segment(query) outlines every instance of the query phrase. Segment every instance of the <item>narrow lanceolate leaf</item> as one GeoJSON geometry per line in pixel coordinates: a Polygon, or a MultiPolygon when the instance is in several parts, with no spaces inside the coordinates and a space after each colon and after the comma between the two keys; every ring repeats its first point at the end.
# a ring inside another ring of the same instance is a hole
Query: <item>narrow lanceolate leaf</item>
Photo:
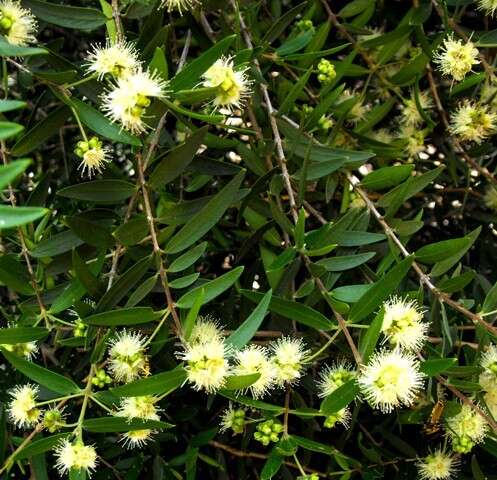
{"type": "Polygon", "coordinates": [[[57,195],[68,198],[98,203],[103,203],[110,204],[123,201],[130,197],[135,191],[135,187],[132,183],[121,180],[96,180],[66,187],[57,191],[57,195]]]}
{"type": "Polygon", "coordinates": [[[142,324],[158,320],[163,314],[160,312],[156,312],[148,307],[133,307],[129,308],[126,308],[100,313],[84,318],[83,321],[89,325],[102,326],[121,326],[142,324]]]}
{"type": "Polygon", "coordinates": [[[425,374],[430,377],[432,377],[440,374],[457,364],[457,358],[441,358],[439,359],[431,359],[421,362],[420,370],[425,374]]]}
{"type": "Polygon", "coordinates": [[[245,174],[245,170],[242,170],[216,195],[196,214],[192,217],[172,239],[166,244],[165,251],[168,253],[176,253],[184,250],[201,238],[205,234],[219,221],[234,200],[245,174]]]}
{"type": "Polygon", "coordinates": [[[359,387],[356,381],[354,379],[347,382],[338,388],[331,394],[322,401],[320,409],[324,414],[329,415],[337,412],[345,407],[355,399],[359,393],[359,387]]]}
{"type": "Polygon", "coordinates": [[[30,379],[39,384],[54,392],[64,395],[72,394],[80,390],[78,386],[70,379],[22,358],[1,348],[1,351],[4,356],[14,368],[30,379]]]}
{"type": "Polygon", "coordinates": [[[422,263],[431,264],[444,260],[456,254],[460,251],[465,249],[471,241],[468,237],[463,237],[439,242],[424,246],[417,250],[415,253],[416,260],[422,263]]]}
{"type": "Polygon", "coordinates": [[[241,390],[247,388],[251,385],[255,383],[260,377],[260,373],[254,373],[256,374],[251,374],[235,376],[231,376],[227,377],[225,384],[223,388],[227,390],[241,390]]]}
{"type": "Polygon", "coordinates": [[[204,290],[203,304],[207,303],[218,296],[232,286],[240,276],[245,268],[241,266],[211,281],[207,282],[183,295],[177,302],[177,306],[180,308],[191,308],[195,302],[197,295],[200,290],[204,290]]]}
{"type": "Polygon", "coordinates": [[[39,219],[46,214],[49,210],[39,207],[13,207],[5,205],[0,205],[0,230],[10,228],[21,226],[39,219]]]}
{"type": "Polygon", "coordinates": [[[126,418],[118,417],[102,417],[98,418],[86,419],[83,423],[83,428],[89,432],[98,433],[121,432],[126,432],[134,430],[147,429],[165,429],[174,427],[170,423],[154,420],[148,420],[134,419],[130,420],[126,418]]]}
{"type": "Polygon", "coordinates": [[[412,256],[405,259],[395,266],[372,286],[352,307],[348,317],[351,322],[359,322],[372,312],[389,296],[394,292],[409,270],[413,260],[412,256]]]}
{"type": "Polygon", "coordinates": [[[363,359],[363,362],[368,362],[367,361],[373,352],[380,336],[383,323],[384,314],[383,307],[375,317],[368,328],[361,333],[361,335],[358,347],[361,355],[363,359]]]}
{"type": "Polygon", "coordinates": [[[30,164],[32,160],[26,159],[22,159],[20,160],[14,161],[6,165],[0,166],[0,190],[2,190],[8,185],[14,181],[17,177],[23,173],[30,164]]]}
{"type": "Polygon", "coordinates": [[[0,344],[12,344],[23,343],[40,340],[46,338],[50,332],[46,328],[40,327],[15,327],[11,328],[0,328],[0,344]]]}
{"type": "Polygon", "coordinates": [[[48,53],[46,49],[38,47],[25,47],[11,44],[4,39],[3,35],[0,39],[0,57],[23,57],[39,55],[44,55],[48,53]]]}
{"type": "Polygon", "coordinates": [[[252,338],[259,328],[266,315],[272,295],[272,290],[269,290],[262,298],[257,306],[246,320],[226,339],[227,343],[232,345],[236,348],[241,348],[247,344],[252,338]]]}
{"type": "MultiPolygon", "coordinates": [[[[274,313],[308,326],[317,330],[330,330],[335,325],[329,319],[319,312],[308,306],[297,302],[284,299],[273,295],[269,304],[269,310],[274,313]]],[[[246,290],[241,290],[241,293],[247,298],[254,302],[258,302],[262,300],[263,294],[246,290]]]]}
{"type": "Polygon", "coordinates": [[[16,461],[42,454],[47,451],[52,449],[71,434],[70,432],[65,432],[39,439],[27,444],[23,449],[17,450],[13,456],[12,460],[16,461]]]}
{"type": "Polygon", "coordinates": [[[168,272],[176,273],[182,271],[186,269],[192,265],[202,256],[205,251],[207,246],[207,242],[203,242],[196,246],[189,251],[183,254],[171,262],[168,268],[167,267],[168,272]]]}
{"type": "Polygon", "coordinates": [[[328,258],[320,260],[315,263],[324,267],[328,271],[336,272],[351,269],[363,264],[375,256],[375,252],[366,252],[366,253],[328,258]]]}
{"type": "Polygon", "coordinates": [[[24,128],[23,126],[16,123],[4,121],[0,121],[0,140],[5,140],[15,136],[19,134],[24,128]]]}
{"type": "Polygon", "coordinates": [[[156,189],[162,188],[167,184],[179,176],[188,166],[192,161],[207,132],[209,127],[205,126],[196,131],[193,135],[186,139],[185,143],[169,152],[158,164],[149,178],[149,182],[152,187],[156,189]]]}

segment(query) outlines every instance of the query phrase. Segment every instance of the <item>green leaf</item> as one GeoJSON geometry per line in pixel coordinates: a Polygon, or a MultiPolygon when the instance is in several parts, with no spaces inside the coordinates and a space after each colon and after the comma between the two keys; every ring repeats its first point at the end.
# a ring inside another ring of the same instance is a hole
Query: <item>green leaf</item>
{"type": "Polygon", "coordinates": [[[177,253],[187,248],[194,243],[204,235],[219,221],[236,197],[235,196],[238,191],[245,174],[245,170],[242,170],[216,195],[196,214],[181,228],[166,245],[165,250],[168,253],[177,253]]]}
{"type": "Polygon", "coordinates": [[[191,136],[186,139],[185,143],[169,152],[159,163],[150,176],[149,182],[152,188],[156,189],[160,189],[180,175],[192,161],[208,130],[208,126],[204,126],[194,132],[191,136]]]}
{"type": "Polygon", "coordinates": [[[17,227],[35,221],[49,212],[49,210],[41,207],[13,207],[5,205],[0,205],[0,230],[10,228],[17,227]]]}
{"type": "Polygon", "coordinates": [[[261,41],[261,44],[267,43],[270,44],[279,37],[292,22],[295,18],[308,4],[307,0],[306,2],[301,3],[287,11],[287,12],[276,20],[271,26],[265,34],[261,41]]]}
{"type": "Polygon", "coordinates": [[[186,269],[192,265],[203,255],[205,251],[207,246],[207,242],[203,242],[196,246],[189,251],[172,261],[170,265],[167,269],[168,272],[176,273],[182,271],[186,269]]]}
{"type": "Polygon", "coordinates": [[[218,296],[232,286],[238,279],[241,275],[244,269],[244,266],[240,266],[215,279],[205,283],[198,287],[184,294],[176,303],[179,309],[190,308],[192,307],[198,294],[199,290],[203,289],[204,293],[203,304],[206,304],[218,296]]]}
{"type": "Polygon", "coordinates": [[[308,70],[301,75],[299,79],[291,89],[285,99],[280,106],[278,110],[279,115],[284,115],[289,112],[291,108],[295,105],[295,102],[304,89],[311,74],[313,70],[312,65],[308,70]]]}
{"type": "Polygon", "coordinates": [[[83,286],[88,293],[95,297],[99,295],[99,285],[98,280],[93,274],[90,270],[85,261],[81,259],[76,249],[74,249],[72,253],[72,260],[73,268],[75,272],[77,278],[83,286]]]}
{"type": "Polygon", "coordinates": [[[100,225],[83,217],[79,216],[75,217],[66,217],[65,222],[70,229],[81,239],[86,243],[93,246],[106,249],[114,245],[115,240],[107,229],[100,225]]]}
{"type": "Polygon", "coordinates": [[[260,410],[274,413],[276,415],[283,413],[286,409],[283,407],[271,404],[258,400],[253,399],[250,397],[242,395],[226,390],[221,389],[218,393],[222,396],[231,400],[234,402],[242,404],[260,410]]]}
{"type": "Polygon", "coordinates": [[[69,186],[58,190],[56,194],[63,197],[98,203],[104,203],[108,204],[120,202],[132,196],[135,191],[135,187],[132,183],[120,180],[110,180],[99,180],[91,181],[69,186]]]}
{"type": "Polygon", "coordinates": [[[409,256],[395,266],[372,286],[351,308],[348,318],[349,321],[355,323],[359,322],[372,312],[389,296],[394,292],[409,270],[413,261],[413,257],[409,256]]]}
{"type": "Polygon", "coordinates": [[[382,330],[384,316],[384,312],[383,307],[375,317],[368,328],[362,332],[359,343],[358,348],[361,355],[364,363],[366,363],[374,351],[382,330]]]}
{"type": "Polygon", "coordinates": [[[470,239],[466,237],[458,238],[434,243],[420,248],[415,253],[416,260],[421,263],[432,264],[446,259],[456,254],[467,247],[470,242],[470,239]]]}
{"type": "Polygon", "coordinates": [[[254,383],[260,378],[261,374],[256,372],[255,374],[237,375],[227,376],[225,384],[222,389],[229,390],[241,390],[247,388],[254,383]]]}
{"type": "MultiPolygon", "coordinates": [[[[269,305],[269,310],[288,319],[294,320],[299,323],[306,325],[317,330],[330,330],[335,325],[329,319],[319,312],[308,306],[298,302],[284,299],[273,295],[269,305]]],[[[256,303],[261,301],[264,295],[262,293],[254,292],[247,290],[241,290],[241,293],[250,300],[256,303]]]]}
{"type": "Polygon", "coordinates": [[[162,429],[171,428],[174,426],[169,423],[155,420],[148,420],[134,419],[130,420],[122,417],[112,417],[104,417],[88,419],[85,419],[82,424],[84,429],[90,432],[97,433],[122,432],[126,432],[134,430],[147,429],[162,429]]]}
{"type": "Polygon", "coordinates": [[[4,356],[14,368],[35,382],[54,392],[64,395],[68,395],[80,391],[79,387],[70,379],[38,365],[23,358],[19,357],[12,353],[0,348],[1,351],[4,356]]]}
{"type": "Polygon", "coordinates": [[[149,307],[130,307],[96,314],[85,318],[82,320],[87,324],[97,326],[123,326],[134,325],[152,322],[162,317],[163,313],[154,311],[149,307]]]}
{"type": "Polygon", "coordinates": [[[0,344],[13,344],[24,343],[41,340],[48,336],[49,332],[46,328],[40,327],[15,327],[11,328],[0,328],[0,344]]]}
{"type": "Polygon", "coordinates": [[[38,55],[44,55],[48,53],[46,49],[38,47],[26,47],[14,45],[6,41],[4,37],[0,35],[0,57],[22,57],[38,55]]]}
{"type": "Polygon", "coordinates": [[[205,292],[203,288],[199,289],[201,290],[197,290],[196,295],[193,304],[186,317],[182,325],[184,340],[188,340],[190,337],[198,317],[199,312],[204,300],[205,292]]]}
{"type": "Polygon", "coordinates": [[[27,268],[23,264],[18,261],[14,255],[4,255],[0,257],[0,283],[2,283],[14,291],[24,295],[33,295],[34,293],[27,268]]]}
{"type": "Polygon", "coordinates": [[[60,443],[63,439],[67,438],[70,434],[70,432],[66,432],[35,440],[28,444],[22,449],[17,451],[13,456],[12,461],[18,461],[27,458],[39,455],[49,450],[51,450],[60,443]]]}
{"type": "Polygon", "coordinates": [[[0,140],[5,140],[11,137],[13,137],[19,134],[24,128],[23,126],[16,123],[4,121],[0,121],[0,140]]]}
{"type": "Polygon", "coordinates": [[[400,165],[381,168],[370,173],[360,182],[362,186],[370,190],[379,190],[387,188],[391,188],[396,186],[409,177],[414,168],[414,164],[408,164],[404,165],[400,165]]]}
{"type": "Polygon", "coordinates": [[[72,230],[66,230],[54,235],[50,238],[43,240],[34,247],[30,252],[31,256],[36,258],[51,257],[56,256],[69,251],[83,244],[83,240],[76,236],[72,230]]]}
{"type": "Polygon", "coordinates": [[[149,231],[149,226],[145,216],[136,216],[125,223],[120,225],[112,234],[121,243],[125,246],[130,246],[135,245],[141,241],[145,237],[146,237],[149,231]]]}
{"type": "Polygon", "coordinates": [[[200,273],[196,272],[191,274],[180,277],[169,281],[169,286],[174,289],[183,289],[189,286],[193,283],[199,278],[200,274],[200,273]]]}
{"type": "Polygon", "coordinates": [[[317,261],[316,264],[324,267],[328,271],[337,272],[351,269],[363,264],[375,256],[376,252],[366,252],[366,253],[328,258],[317,261]]]}
{"type": "Polygon", "coordinates": [[[203,73],[218,59],[225,53],[234,41],[237,35],[231,35],[219,41],[214,45],[199,56],[189,63],[178,73],[172,79],[169,86],[173,91],[184,90],[194,88],[200,80],[203,73]]]}
{"type": "Polygon", "coordinates": [[[353,379],[348,381],[339,387],[332,393],[326,397],[324,399],[321,404],[320,409],[325,415],[332,415],[348,405],[350,403],[359,395],[359,387],[355,379],[353,379]]]}
{"type": "Polygon", "coordinates": [[[124,385],[110,389],[110,392],[117,397],[127,397],[147,395],[159,395],[177,388],[186,380],[186,372],[183,368],[179,367],[173,370],[156,374],[149,377],[134,381],[124,385]]]}
{"type": "Polygon", "coordinates": [[[2,190],[8,185],[14,181],[18,176],[22,174],[31,163],[31,160],[27,159],[20,159],[12,162],[6,165],[0,166],[0,190],[2,190]]]}
{"type": "Polygon", "coordinates": [[[167,80],[169,75],[168,70],[168,66],[164,51],[164,48],[156,47],[151,61],[149,67],[150,71],[152,72],[156,71],[162,78],[162,79],[167,80]]]}
{"type": "Polygon", "coordinates": [[[484,301],[482,308],[481,313],[487,314],[493,311],[497,308],[497,283],[495,283],[490,289],[487,294],[484,301]]]}
{"type": "Polygon", "coordinates": [[[0,113],[3,113],[27,107],[27,103],[23,101],[19,100],[1,99],[0,102],[0,113]]]}
{"type": "Polygon", "coordinates": [[[454,366],[457,362],[457,358],[443,358],[439,359],[431,359],[421,362],[420,371],[430,377],[436,376],[447,370],[454,366]]]}
{"type": "Polygon", "coordinates": [[[270,289],[262,298],[256,307],[249,316],[225,341],[234,347],[239,349],[245,346],[252,338],[259,328],[266,315],[272,295],[272,290],[270,289]]]}
{"type": "Polygon", "coordinates": [[[118,125],[113,123],[97,110],[74,97],[70,99],[70,104],[75,108],[82,123],[99,135],[110,140],[136,146],[140,146],[141,142],[139,138],[125,131],[118,125]]]}
{"type": "Polygon", "coordinates": [[[29,8],[36,17],[48,23],[62,27],[80,30],[92,30],[104,25],[107,21],[107,17],[99,10],[93,8],[85,7],[85,8],[45,2],[37,0],[23,0],[23,5],[29,8]]]}
{"type": "Polygon", "coordinates": [[[52,112],[21,137],[13,147],[11,151],[12,155],[17,156],[22,156],[35,150],[36,149],[47,140],[58,133],[60,129],[65,123],[69,116],[69,109],[65,106],[61,106],[52,112]]]}

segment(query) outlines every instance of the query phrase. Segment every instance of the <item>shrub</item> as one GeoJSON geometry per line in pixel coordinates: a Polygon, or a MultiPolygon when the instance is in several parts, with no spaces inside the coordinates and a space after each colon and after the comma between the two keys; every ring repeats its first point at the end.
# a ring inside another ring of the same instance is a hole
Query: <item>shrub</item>
{"type": "Polygon", "coordinates": [[[495,55],[495,1],[407,1],[177,0],[117,0],[71,4],[30,0],[0,0],[0,22],[2,66],[0,204],[0,351],[5,362],[0,380],[0,478],[56,478],[58,472],[74,480],[94,479],[335,478],[489,478],[495,470],[497,451],[497,326],[497,289],[495,269],[497,187],[494,142],[497,133],[495,55]]]}

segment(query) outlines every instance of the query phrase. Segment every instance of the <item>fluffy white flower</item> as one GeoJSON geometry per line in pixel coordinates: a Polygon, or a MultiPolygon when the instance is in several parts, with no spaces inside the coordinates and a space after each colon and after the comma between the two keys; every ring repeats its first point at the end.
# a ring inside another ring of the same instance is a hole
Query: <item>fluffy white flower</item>
{"type": "Polygon", "coordinates": [[[296,338],[283,337],[272,343],[271,348],[273,354],[272,361],[275,368],[275,383],[279,386],[283,386],[286,384],[292,384],[298,381],[302,374],[304,358],[307,352],[305,349],[302,339],[296,338]]]}
{"type": "Polygon", "coordinates": [[[169,12],[174,11],[178,11],[181,16],[185,12],[183,11],[192,9],[194,5],[198,3],[198,0],[162,0],[161,7],[166,7],[169,12]]]}
{"type": "Polygon", "coordinates": [[[478,144],[496,132],[497,128],[497,114],[491,111],[487,105],[483,105],[466,99],[451,115],[450,131],[462,141],[474,142],[478,144]]]}
{"type": "Polygon", "coordinates": [[[215,339],[208,342],[191,344],[189,343],[184,344],[184,350],[177,353],[178,358],[186,362],[187,380],[193,384],[193,388],[197,390],[204,390],[209,393],[213,393],[224,385],[227,376],[230,370],[228,359],[229,350],[226,344],[218,339],[215,339]]]}
{"type": "Polygon", "coordinates": [[[418,461],[417,465],[420,477],[423,480],[449,480],[456,472],[459,462],[457,458],[447,453],[443,449],[438,449],[418,461]]]}
{"type": "Polygon", "coordinates": [[[490,345],[487,349],[483,354],[480,361],[480,365],[486,372],[493,374],[497,378],[497,345],[490,345]]]}
{"type": "Polygon", "coordinates": [[[402,139],[405,144],[404,146],[404,150],[410,158],[417,158],[418,154],[425,150],[425,140],[426,132],[423,130],[413,126],[403,125],[401,129],[398,132],[398,137],[402,139]]]}
{"type": "Polygon", "coordinates": [[[25,46],[36,41],[35,35],[37,27],[37,21],[30,10],[22,7],[19,1],[6,0],[0,1],[0,32],[6,39],[11,44],[19,46],[25,46]]]}
{"type": "Polygon", "coordinates": [[[13,388],[8,394],[12,397],[7,408],[10,419],[18,428],[31,426],[39,420],[41,412],[36,406],[38,391],[38,387],[30,384],[20,385],[13,388]]]}
{"type": "Polygon", "coordinates": [[[374,354],[368,363],[359,374],[358,380],[362,393],[370,404],[384,413],[390,413],[395,407],[410,406],[423,385],[423,379],[424,375],[420,372],[419,363],[413,355],[398,350],[390,351],[382,350],[374,354]]]}
{"type": "Polygon", "coordinates": [[[17,355],[25,358],[30,361],[37,354],[38,348],[36,342],[32,341],[32,342],[21,343],[15,344],[4,344],[0,345],[4,349],[17,355]]]}
{"type": "Polygon", "coordinates": [[[125,42],[119,42],[112,45],[109,42],[105,47],[99,46],[93,46],[92,51],[88,53],[87,60],[87,67],[89,71],[97,74],[100,80],[106,75],[111,75],[116,78],[123,78],[128,76],[140,68],[140,63],[137,52],[133,44],[125,42]]]}
{"type": "Polygon", "coordinates": [[[356,373],[353,369],[351,365],[344,361],[343,361],[330,366],[325,366],[319,375],[320,378],[317,384],[319,397],[324,397],[328,396],[345,383],[356,377],[356,373]]]}
{"type": "Polygon", "coordinates": [[[348,428],[351,418],[351,414],[349,408],[345,407],[336,412],[331,415],[327,416],[325,420],[323,425],[327,428],[331,428],[335,427],[337,423],[342,425],[343,427],[348,428]]]}
{"type": "Polygon", "coordinates": [[[189,344],[198,343],[207,343],[216,340],[221,341],[223,337],[221,329],[217,321],[209,317],[200,317],[197,321],[193,328],[190,336],[188,340],[189,344]]]}
{"type": "Polygon", "coordinates": [[[129,382],[136,379],[147,370],[147,358],[144,352],[145,339],[138,333],[124,330],[118,334],[110,341],[109,360],[109,369],[117,382],[129,382]]]}
{"type": "Polygon", "coordinates": [[[72,470],[83,470],[90,476],[92,472],[96,467],[97,461],[97,455],[94,447],[90,445],[84,445],[82,442],[78,441],[73,444],[68,439],[64,439],[55,449],[55,453],[57,458],[56,462],[56,466],[61,474],[69,473],[72,470]]]}
{"type": "Polygon", "coordinates": [[[126,397],[121,400],[118,411],[115,415],[126,418],[129,420],[135,419],[150,420],[160,420],[158,408],[156,406],[157,398],[150,395],[146,395],[142,396],[126,397]]]}
{"type": "Polygon", "coordinates": [[[434,62],[439,64],[439,69],[443,75],[450,76],[456,81],[461,81],[472,69],[473,65],[479,64],[478,53],[477,49],[471,41],[456,40],[451,36],[443,41],[438,51],[433,58],[434,62]]]}
{"type": "Polygon", "coordinates": [[[104,147],[101,140],[94,136],[87,141],[79,141],[74,151],[77,156],[81,158],[81,162],[78,169],[81,169],[82,176],[86,172],[90,178],[92,177],[95,172],[101,173],[103,166],[110,161],[110,155],[109,157],[110,147],[104,147]]]}
{"type": "Polygon", "coordinates": [[[122,435],[121,440],[126,447],[130,449],[137,448],[142,448],[152,437],[155,431],[150,429],[142,429],[138,430],[134,430],[126,432],[122,435]]]}
{"type": "Polygon", "coordinates": [[[479,10],[483,10],[487,13],[486,14],[490,16],[494,16],[497,9],[497,0],[477,0],[478,8],[479,10]]]}
{"type": "Polygon", "coordinates": [[[143,119],[147,108],[151,103],[151,99],[164,97],[166,92],[166,84],[156,72],[152,73],[139,69],[130,75],[124,78],[119,78],[116,85],[105,93],[102,98],[102,108],[109,118],[114,122],[118,122],[126,129],[137,135],[145,131],[147,127],[143,119]]]}
{"type": "Polygon", "coordinates": [[[233,370],[233,375],[245,375],[259,373],[260,375],[259,379],[249,387],[253,397],[257,399],[265,395],[274,385],[276,372],[274,365],[268,357],[268,352],[266,348],[255,345],[251,345],[240,351],[236,352],[235,357],[237,363],[233,370]]]}
{"type": "Polygon", "coordinates": [[[251,83],[246,74],[247,68],[243,69],[235,70],[232,57],[220,57],[203,75],[203,87],[217,87],[217,93],[213,103],[218,107],[222,107],[230,109],[235,108],[241,108],[243,101],[250,93],[250,87],[251,83]]]}
{"type": "MultiPolygon", "coordinates": [[[[417,126],[421,125],[424,121],[417,106],[414,91],[410,98],[405,101],[401,111],[402,121],[404,125],[417,127],[417,126]]],[[[434,105],[432,98],[427,91],[421,91],[419,94],[419,103],[422,109],[426,111],[432,109],[434,105]]]]}
{"type": "Polygon", "coordinates": [[[468,453],[474,445],[483,442],[488,430],[488,425],[485,419],[469,405],[463,404],[459,413],[447,419],[447,432],[451,440],[454,451],[461,453],[468,453]]]}
{"type": "Polygon", "coordinates": [[[245,410],[240,408],[235,410],[230,403],[228,408],[224,410],[221,416],[220,427],[220,433],[224,432],[230,429],[232,430],[234,434],[238,434],[243,433],[245,426],[245,410]]]}
{"type": "Polygon", "coordinates": [[[382,331],[391,344],[410,351],[418,351],[426,340],[427,332],[429,324],[422,322],[423,316],[423,310],[419,306],[415,300],[408,301],[397,297],[393,297],[383,304],[384,310],[384,315],[382,327],[382,331]]]}
{"type": "Polygon", "coordinates": [[[483,399],[487,408],[491,414],[493,418],[497,418],[497,384],[494,384],[492,389],[488,389],[485,393],[483,397],[483,399]]]}

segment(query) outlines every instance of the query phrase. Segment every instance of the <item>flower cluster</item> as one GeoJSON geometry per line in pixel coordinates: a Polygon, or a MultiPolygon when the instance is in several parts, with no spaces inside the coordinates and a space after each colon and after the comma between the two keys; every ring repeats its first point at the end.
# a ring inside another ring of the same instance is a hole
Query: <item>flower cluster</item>
{"type": "Polygon", "coordinates": [[[483,370],[479,377],[479,383],[484,393],[483,399],[487,408],[493,417],[497,417],[497,345],[490,345],[481,357],[480,365],[483,370]]]}
{"type": "Polygon", "coordinates": [[[490,110],[489,106],[472,101],[466,99],[452,114],[450,128],[451,132],[463,142],[473,142],[477,144],[481,143],[490,136],[496,133],[497,129],[497,114],[490,110]]]}
{"type": "Polygon", "coordinates": [[[459,462],[456,457],[447,453],[443,449],[438,449],[418,461],[417,464],[420,477],[423,480],[449,480],[455,473],[459,462]]]}
{"type": "Polygon", "coordinates": [[[20,1],[8,0],[2,0],[0,3],[0,34],[4,36],[9,43],[19,46],[25,46],[36,41],[35,35],[37,28],[37,21],[29,9],[22,7],[20,1]]]}
{"type": "Polygon", "coordinates": [[[125,330],[116,335],[110,342],[109,349],[109,369],[114,379],[119,382],[129,382],[138,378],[142,375],[147,372],[148,359],[145,353],[145,338],[137,332],[129,332],[125,330]]]}
{"type": "Polygon", "coordinates": [[[439,68],[443,75],[452,77],[453,81],[461,81],[472,70],[473,66],[480,63],[478,58],[479,52],[471,41],[464,42],[460,39],[456,40],[452,37],[448,37],[443,42],[439,49],[434,56],[434,61],[439,64],[439,68]]]}
{"type": "Polygon", "coordinates": [[[85,445],[79,440],[73,443],[71,443],[68,439],[64,439],[57,447],[55,451],[57,459],[56,462],[56,466],[61,474],[82,471],[89,475],[95,470],[97,463],[97,455],[94,447],[90,445],[85,445]]]}
{"type": "Polygon", "coordinates": [[[447,433],[452,443],[452,447],[455,452],[462,453],[468,453],[475,445],[483,442],[488,431],[488,425],[486,421],[480,413],[474,409],[471,405],[463,404],[459,413],[447,419],[447,433]]]}

